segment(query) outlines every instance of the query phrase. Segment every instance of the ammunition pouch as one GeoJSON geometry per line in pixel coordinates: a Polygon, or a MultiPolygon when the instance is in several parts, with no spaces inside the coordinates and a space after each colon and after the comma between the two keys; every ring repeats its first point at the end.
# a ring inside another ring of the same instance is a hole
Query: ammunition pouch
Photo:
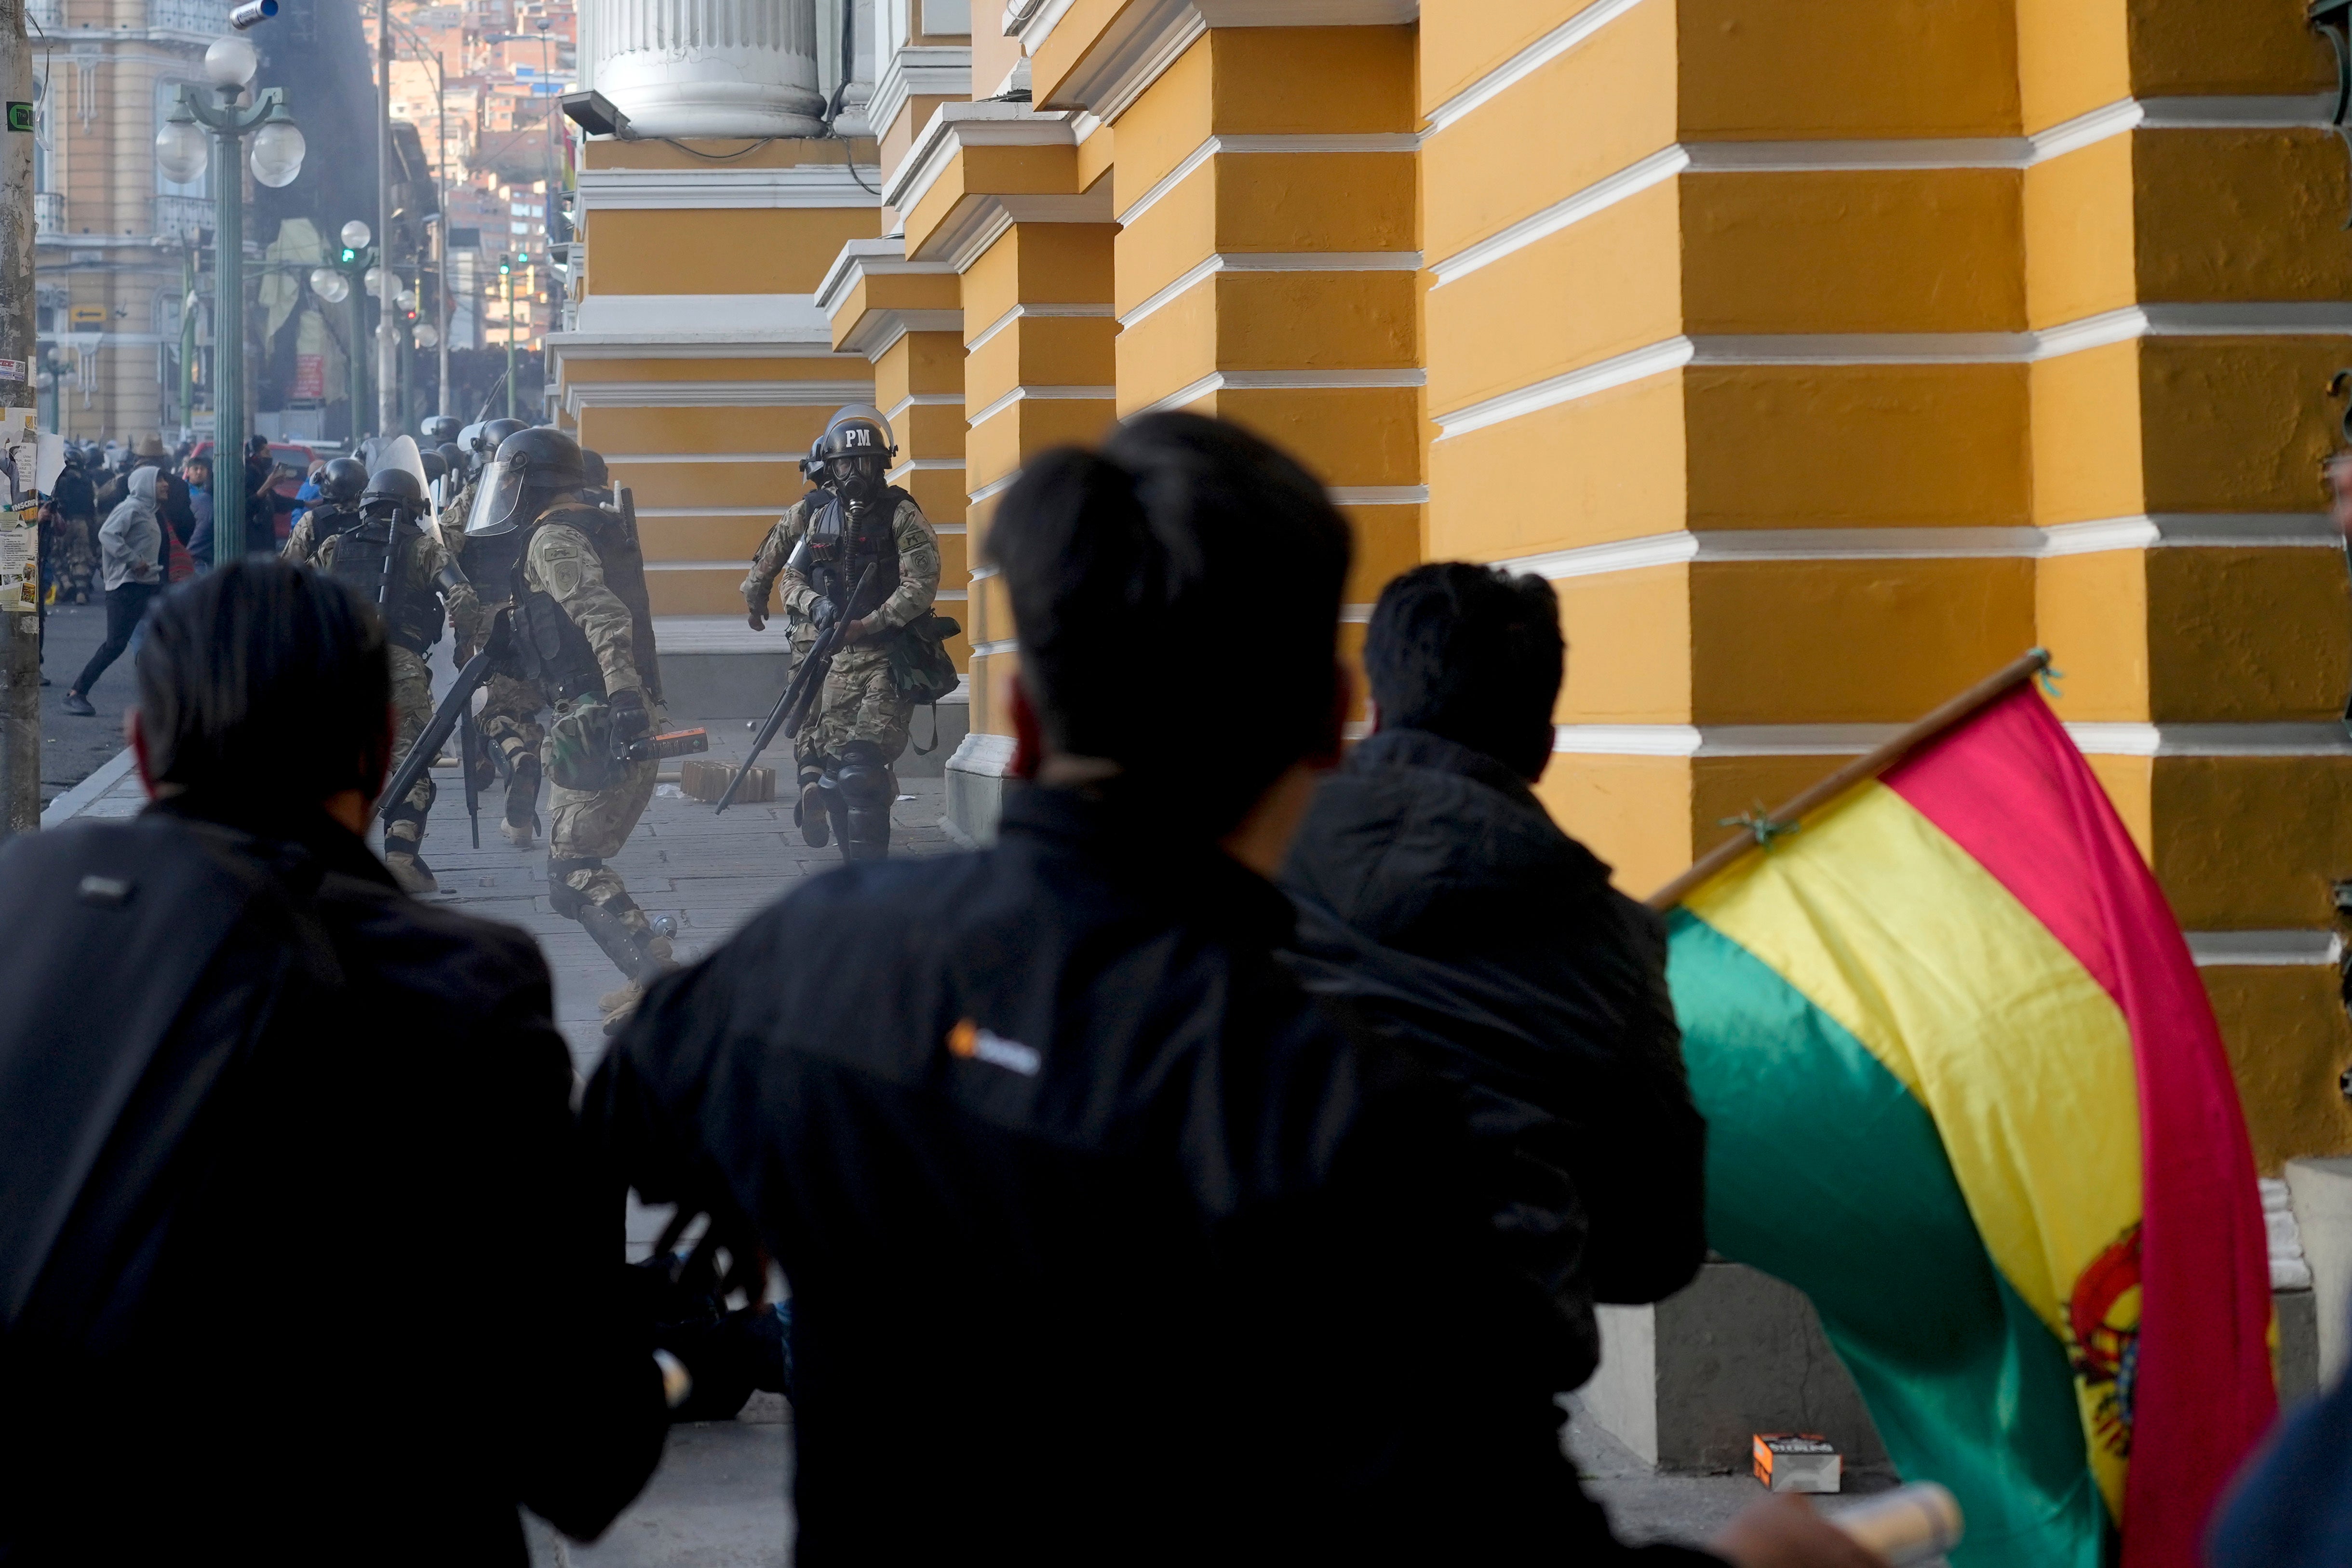
{"type": "Polygon", "coordinates": [[[628,766],[616,756],[611,710],[601,696],[585,696],[562,706],[548,731],[549,773],[556,786],[579,792],[593,793],[610,789],[619,783],[628,766]]]}
{"type": "Polygon", "coordinates": [[[929,612],[909,622],[887,643],[888,666],[894,686],[913,704],[934,704],[956,689],[960,678],[943,643],[962,630],[955,620],[929,612]]]}

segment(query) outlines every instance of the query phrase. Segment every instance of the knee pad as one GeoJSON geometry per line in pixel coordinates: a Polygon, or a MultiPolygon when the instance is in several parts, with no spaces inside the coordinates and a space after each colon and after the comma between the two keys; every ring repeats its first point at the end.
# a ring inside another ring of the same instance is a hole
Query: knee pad
{"type": "Polygon", "coordinates": [[[840,790],[853,808],[888,803],[889,783],[887,769],[877,747],[869,741],[856,740],[845,744],[837,775],[840,790]]]}
{"type": "Polygon", "coordinates": [[[584,894],[570,885],[568,879],[572,874],[601,869],[604,863],[601,858],[588,857],[570,860],[551,859],[549,862],[549,879],[551,904],[557,915],[576,920],[586,901],[584,894]]]}

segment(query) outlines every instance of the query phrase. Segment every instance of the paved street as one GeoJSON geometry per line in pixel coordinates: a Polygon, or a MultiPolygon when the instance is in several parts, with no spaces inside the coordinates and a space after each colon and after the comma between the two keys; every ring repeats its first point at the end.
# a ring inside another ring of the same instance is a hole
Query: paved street
{"type": "Polygon", "coordinates": [[[65,713],[59,706],[66,690],[105,638],[105,610],[101,601],[80,606],[63,603],[51,607],[47,617],[42,669],[49,683],[41,692],[43,749],[40,794],[44,806],[90,774],[122,748],[121,710],[131,703],[135,690],[132,659],[127,654],[116,661],[98,681],[89,695],[98,717],[79,717],[65,713]]]}
{"type": "MultiPolygon", "coordinates": [[[[594,1546],[566,1542],[538,1521],[526,1521],[535,1568],[775,1568],[790,1562],[791,1410],[780,1397],[758,1395],[737,1420],[676,1427],[661,1468],[638,1500],[594,1546]]],[[[648,912],[676,918],[677,956],[688,961],[709,950],[765,904],[839,863],[837,850],[805,847],[792,824],[789,801],[732,807],[723,818],[665,783],[625,852],[611,862],[648,912]]],[[[481,849],[470,848],[456,771],[445,768],[425,853],[444,884],[438,899],[528,929],[538,940],[553,973],[558,1017],[581,1072],[591,1071],[604,1046],[595,999],[620,983],[618,974],[576,924],[552,914],[546,896],[544,846],[519,852],[496,834],[503,799],[496,789],[483,798],[481,849]]],[[[1702,1541],[1759,1491],[1748,1478],[1659,1476],[1579,1412],[1570,1425],[1569,1448],[1588,1485],[1630,1539],[1702,1541]]],[[[953,850],[937,825],[941,805],[939,779],[909,779],[895,811],[894,853],[935,854],[953,850]]],[[[79,815],[128,816],[142,804],[135,779],[116,768],[98,798],[79,803],[79,815]]],[[[740,720],[711,724],[714,757],[740,758],[749,739],[740,720]]],[[[629,1225],[632,1248],[642,1255],[665,1216],[635,1212],[629,1225]]],[[[1850,1485],[1854,1494],[1882,1489],[1892,1478],[1860,1478],[1850,1485]]]]}

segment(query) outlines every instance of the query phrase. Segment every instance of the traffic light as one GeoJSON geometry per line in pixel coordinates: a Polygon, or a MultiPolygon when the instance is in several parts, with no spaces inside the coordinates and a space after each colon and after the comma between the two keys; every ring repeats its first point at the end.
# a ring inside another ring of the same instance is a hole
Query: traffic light
{"type": "Polygon", "coordinates": [[[358,253],[354,247],[345,246],[341,249],[340,256],[341,265],[348,267],[353,264],[357,260],[358,253]]]}
{"type": "Polygon", "coordinates": [[[511,270],[511,262],[507,256],[501,256],[499,265],[499,271],[502,276],[509,275],[511,270]]]}

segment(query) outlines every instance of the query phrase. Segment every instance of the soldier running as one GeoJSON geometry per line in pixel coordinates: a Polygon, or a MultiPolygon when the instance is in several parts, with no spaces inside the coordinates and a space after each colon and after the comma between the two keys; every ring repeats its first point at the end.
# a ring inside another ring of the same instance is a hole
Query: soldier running
{"type": "Polygon", "coordinates": [[[798,500],[770,531],[743,585],[751,628],[763,628],[771,588],[777,585],[797,654],[836,619],[848,622],[809,723],[793,737],[800,786],[794,815],[806,842],[822,847],[836,832],[847,859],[880,858],[887,853],[891,806],[898,791],[894,765],[908,745],[916,699],[904,687],[899,671],[911,622],[929,620],[941,570],[936,534],[912,497],[883,477],[897,450],[887,423],[871,408],[852,405],[836,412],[805,466],[824,487],[798,500]],[[855,604],[845,602],[870,565],[873,577],[855,604]]]}
{"type": "Polygon", "coordinates": [[[469,551],[513,538],[509,583],[484,588],[485,594],[511,598],[516,664],[503,674],[553,696],[554,718],[546,734],[541,760],[551,785],[549,859],[550,898],[556,914],[579,921],[629,980],[599,1001],[609,1030],[626,1019],[644,993],[645,977],[668,966],[671,942],[656,932],[605,859],[620,852],[652,796],[657,762],[623,760],[619,749],[653,734],[659,685],[639,611],[643,585],[614,581],[632,562],[618,515],[583,498],[587,476],[579,444],[559,431],[541,426],[507,436],[479,479],[467,530],[469,551]]]}
{"type": "MultiPolygon", "coordinates": [[[[281,553],[284,559],[314,568],[347,585],[381,611],[388,635],[396,729],[394,757],[404,757],[434,715],[427,653],[442,635],[445,610],[461,645],[479,637],[483,616],[473,589],[422,520],[427,515],[422,487],[410,471],[388,467],[368,479],[353,511],[338,498],[315,507],[295,527],[281,553]]],[[[437,880],[419,852],[436,788],[428,772],[385,814],[384,862],[401,889],[413,894],[437,891],[437,880]]],[[[330,465],[328,493],[348,489],[356,461],[340,457],[330,465]]]]}

